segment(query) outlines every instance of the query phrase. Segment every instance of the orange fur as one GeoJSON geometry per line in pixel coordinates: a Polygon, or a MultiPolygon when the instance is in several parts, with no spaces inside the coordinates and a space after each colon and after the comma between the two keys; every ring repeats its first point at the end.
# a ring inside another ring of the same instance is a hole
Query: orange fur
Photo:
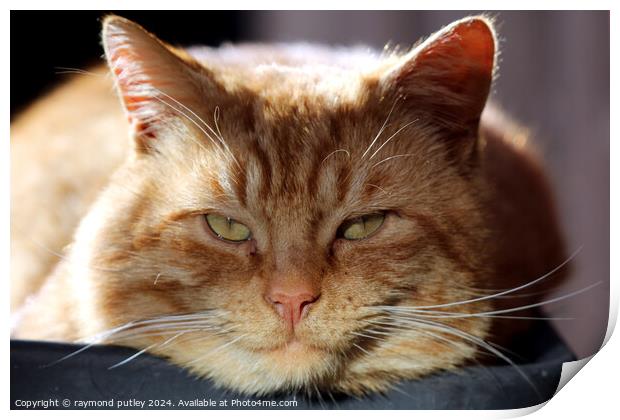
{"type": "MultiPolygon", "coordinates": [[[[390,326],[382,307],[402,308],[457,302],[521,285],[548,272],[562,262],[563,252],[550,194],[537,160],[529,150],[519,145],[521,132],[500,120],[492,109],[480,119],[494,71],[495,37],[485,18],[469,18],[452,25],[407,54],[378,57],[365,53],[306,46],[251,46],[183,51],[170,48],[132,22],[111,16],[104,23],[104,46],[132,131],[133,149],[121,134],[126,128],[105,77],[72,80],[22,115],[12,128],[12,253],[12,301],[20,320],[14,333],[18,337],[58,340],[82,340],[121,325],[130,325],[120,333],[99,337],[101,341],[148,349],[221,385],[250,393],[318,387],[356,394],[385,389],[399,379],[414,378],[443,369],[452,369],[478,357],[480,348],[471,341],[428,323],[390,326]],[[321,292],[303,320],[291,331],[264,296],[275,277],[311,284],[321,292]],[[251,228],[251,240],[239,244],[222,241],[209,232],[202,216],[208,212],[228,216],[251,228]],[[382,211],[387,216],[377,234],[351,242],[334,236],[345,219],[382,211]],[[192,314],[173,329],[143,320],[192,314]],[[57,251],[69,244],[68,256],[58,262],[31,240],[57,251]]],[[[432,320],[482,339],[508,339],[528,325],[522,321],[503,324],[485,316],[432,320]]],[[[531,301],[483,300],[440,310],[475,314],[531,301]]]]}

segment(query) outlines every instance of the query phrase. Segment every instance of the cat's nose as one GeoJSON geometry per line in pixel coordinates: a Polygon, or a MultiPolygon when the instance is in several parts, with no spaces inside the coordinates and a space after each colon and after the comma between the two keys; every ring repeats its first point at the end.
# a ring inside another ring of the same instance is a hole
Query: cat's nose
{"type": "Polygon", "coordinates": [[[319,299],[320,295],[309,290],[300,291],[299,293],[286,293],[272,289],[266,294],[265,298],[276,310],[279,315],[293,328],[298,324],[308,311],[311,305],[319,299]]]}

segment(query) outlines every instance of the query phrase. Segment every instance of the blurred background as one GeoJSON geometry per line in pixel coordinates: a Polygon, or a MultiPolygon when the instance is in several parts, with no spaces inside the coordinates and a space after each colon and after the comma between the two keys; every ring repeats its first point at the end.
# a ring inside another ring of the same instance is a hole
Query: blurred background
{"type": "MultiPolygon", "coordinates": [[[[555,322],[556,327],[578,357],[589,356],[600,348],[606,331],[609,311],[610,256],[609,251],[610,80],[609,11],[492,12],[487,13],[495,17],[500,38],[500,71],[491,96],[513,117],[531,130],[535,143],[542,153],[557,199],[561,222],[567,239],[569,254],[582,247],[575,260],[569,281],[556,294],[560,296],[601,281],[601,285],[574,297],[546,306],[549,314],[575,318],[555,322]]],[[[216,46],[224,42],[252,41],[273,42],[306,41],[342,45],[364,44],[380,49],[388,42],[406,47],[455,20],[480,11],[225,11],[186,12],[182,11],[120,11],[115,13],[136,21],[161,38],[176,45],[202,44],[216,46]]],[[[111,12],[53,11],[37,12],[11,11],[11,112],[12,116],[34,99],[70,76],[62,74],[63,68],[86,69],[103,61],[99,37],[101,17],[111,12]]]]}

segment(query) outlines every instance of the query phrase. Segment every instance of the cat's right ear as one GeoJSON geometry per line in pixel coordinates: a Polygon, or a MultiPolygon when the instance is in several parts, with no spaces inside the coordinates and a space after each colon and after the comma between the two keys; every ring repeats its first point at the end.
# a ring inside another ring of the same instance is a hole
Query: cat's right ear
{"type": "Polygon", "coordinates": [[[198,100],[197,93],[208,77],[206,70],[190,58],[181,56],[168,46],[134,22],[117,16],[108,16],[103,20],[102,40],[108,64],[115,80],[118,93],[121,99],[131,126],[138,151],[149,151],[162,128],[173,119],[188,113],[187,109],[193,109],[198,100]]]}

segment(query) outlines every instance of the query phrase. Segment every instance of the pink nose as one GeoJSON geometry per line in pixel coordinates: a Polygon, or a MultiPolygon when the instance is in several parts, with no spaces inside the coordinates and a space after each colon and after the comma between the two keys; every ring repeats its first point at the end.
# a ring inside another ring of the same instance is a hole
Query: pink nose
{"type": "Polygon", "coordinates": [[[270,290],[265,297],[268,302],[275,308],[278,313],[291,327],[295,327],[301,320],[308,311],[310,306],[319,299],[319,294],[304,292],[293,294],[287,294],[277,290],[270,290]]]}

